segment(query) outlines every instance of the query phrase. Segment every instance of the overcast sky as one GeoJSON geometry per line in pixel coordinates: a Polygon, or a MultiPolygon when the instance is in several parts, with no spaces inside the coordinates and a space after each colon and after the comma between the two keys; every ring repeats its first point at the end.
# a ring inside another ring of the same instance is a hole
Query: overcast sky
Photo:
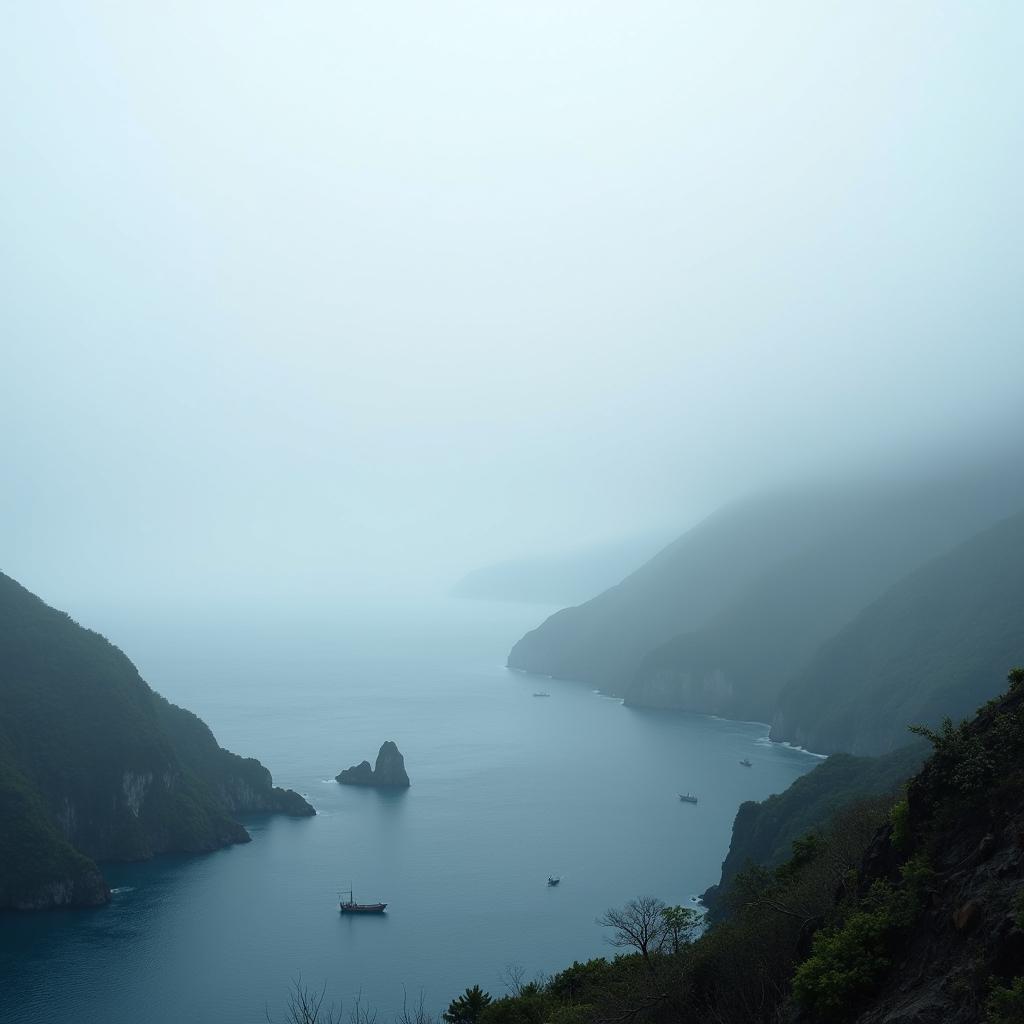
{"type": "Polygon", "coordinates": [[[1023,297],[1024,3],[686,2],[240,0],[6,3],[0,22],[0,432],[0,567],[56,602],[96,591],[116,600],[190,600],[443,586],[480,563],[690,520],[734,494],[782,477],[933,449],[1018,428],[1024,370],[1023,297]]]}

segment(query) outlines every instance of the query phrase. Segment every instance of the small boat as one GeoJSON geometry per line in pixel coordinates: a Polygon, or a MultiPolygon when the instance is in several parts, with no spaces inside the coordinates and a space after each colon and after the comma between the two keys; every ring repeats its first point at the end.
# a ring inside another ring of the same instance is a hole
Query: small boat
{"type": "Polygon", "coordinates": [[[550,697],[550,693],[546,692],[535,692],[531,695],[534,697],[550,697]]]}
{"type": "Polygon", "coordinates": [[[752,763],[749,759],[745,758],[738,762],[743,766],[748,767],[752,767],[752,763]]]}
{"type": "MultiPolygon", "coordinates": [[[[384,913],[387,906],[387,903],[360,904],[355,902],[352,889],[350,887],[348,900],[339,899],[339,908],[341,913],[346,914],[380,914],[384,913]]],[[[344,894],[342,892],[339,897],[344,894]]]]}
{"type": "Polygon", "coordinates": [[[557,886],[560,882],[560,876],[548,876],[547,885],[551,887],[557,886]]]}
{"type": "Polygon", "coordinates": [[[694,804],[698,804],[698,799],[696,796],[689,793],[684,794],[680,793],[679,796],[680,801],[694,804]]]}

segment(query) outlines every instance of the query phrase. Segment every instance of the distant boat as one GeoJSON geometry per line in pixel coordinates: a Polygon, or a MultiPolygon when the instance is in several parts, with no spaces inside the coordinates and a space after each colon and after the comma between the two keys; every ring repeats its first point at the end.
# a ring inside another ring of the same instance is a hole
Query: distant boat
{"type": "Polygon", "coordinates": [[[738,762],[743,766],[748,767],[752,767],[752,763],[749,759],[745,758],[738,762]]]}
{"type": "Polygon", "coordinates": [[[534,692],[532,695],[535,697],[550,697],[550,693],[544,692],[534,692]]]}
{"type": "Polygon", "coordinates": [[[350,887],[348,900],[340,899],[339,904],[340,912],[344,914],[380,914],[384,913],[387,906],[387,903],[360,904],[355,902],[352,889],[350,887]]]}
{"type": "Polygon", "coordinates": [[[679,796],[680,801],[694,804],[698,804],[698,799],[696,796],[689,793],[684,794],[680,793],[679,796]]]}
{"type": "Polygon", "coordinates": [[[557,886],[560,882],[560,876],[548,876],[547,885],[552,887],[557,886]]]}

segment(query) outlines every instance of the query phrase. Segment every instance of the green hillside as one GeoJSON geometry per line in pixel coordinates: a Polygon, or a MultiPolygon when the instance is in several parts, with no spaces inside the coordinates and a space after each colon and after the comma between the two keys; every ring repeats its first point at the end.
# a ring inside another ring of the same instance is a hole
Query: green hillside
{"type": "Polygon", "coordinates": [[[0,907],[95,903],[106,895],[94,861],[143,859],[164,851],[200,852],[249,839],[233,814],[245,811],[276,811],[312,815],[313,809],[295,793],[273,787],[269,773],[257,760],[240,758],[220,748],[209,730],[196,716],[171,704],[151,690],[125,655],[101,636],[78,625],[67,615],[51,608],[7,576],[0,574],[0,797],[5,811],[0,864],[0,907]]]}
{"type": "Polygon", "coordinates": [[[858,754],[882,754],[904,743],[908,723],[937,724],[945,714],[957,718],[969,715],[994,693],[1002,665],[1024,662],[1024,511],[993,526],[898,582],[820,648],[812,660],[783,691],[772,719],[772,737],[824,752],[843,751],[858,754]]]}
{"type": "Polygon", "coordinates": [[[581,680],[617,693],[623,692],[644,655],[682,632],[703,626],[772,566],[856,520],[864,505],[871,506],[879,499],[873,494],[855,499],[845,493],[811,493],[800,491],[751,499],[723,508],[673,542],[623,581],[581,605],[559,611],[517,642],[508,656],[508,666],[534,673],[581,680]]]}
{"type": "Polygon", "coordinates": [[[1019,507],[1024,489],[1019,473],[1005,478],[989,474],[937,482],[791,490],[751,499],[722,509],[674,542],[621,583],[580,606],[561,610],[521,639],[510,652],[508,666],[533,673],[580,680],[627,697],[630,703],[750,718],[770,716],[778,692],[810,660],[817,648],[865,605],[907,573],[1019,507]]]}
{"type": "Polygon", "coordinates": [[[629,704],[673,708],[746,719],[769,720],[782,687],[810,660],[817,648],[885,589],[935,553],[963,538],[966,517],[953,513],[923,521],[918,499],[867,510],[857,523],[835,531],[826,538],[773,565],[701,629],[679,635],[645,655],[625,695],[629,704]]]}

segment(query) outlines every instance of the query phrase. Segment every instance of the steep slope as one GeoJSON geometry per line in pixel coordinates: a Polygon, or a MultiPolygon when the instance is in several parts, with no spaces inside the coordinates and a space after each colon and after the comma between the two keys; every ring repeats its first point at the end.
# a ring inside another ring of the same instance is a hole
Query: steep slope
{"type": "Polygon", "coordinates": [[[858,899],[840,907],[839,921],[816,937],[809,959],[796,971],[794,993],[812,1021],[836,1005],[843,1008],[830,1019],[852,1019],[861,1024],[970,1024],[982,1020],[1006,1024],[1024,1019],[1024,670],[1010,674],[1010,690],[981,708],[975,719],[959,728],[948,724],[932,736],[934,752],[922,770],[908,785],[907,797],[891,827],[879,834],[864,858],[857,884],[858,899]]]}
{"type": "Polygon", "coordinates": [[[950,481],[793,490],[755,498],[724,508],[677,540],[617,586],[582,605],[558,612],[515,644],[508,658],[508,666],[535,673],[582,680],[626,696],[631,703],[747,717],[767,716],[780,689],[810,658],[818,646],[862,607],[907,572],[1017,508],[1024,499],[1024,479],[1019,471],[1003,475],[983,473],[950,481]]]}
{"type": "Polygon", "coordinates": [[[794,842],[812,832],[821,832],[840,810],[862,799],[878,796],[892,796],[920,767],[928,752],[925,744],[917,742],[879,758],[856,757],[845,754],[833,754],[810,772],[794,781],[784,792],[770,796],[765,801],[747,801],[740,805],[733,826],[730,846],[723,865],[720,882],[704,894],[703,900],[715,920],[722,895],[738,873],[751,866],[774,869],[792,856],[794,842]]]}
{"type": "Polygon", "coordinates": [[[866,511],[853,526],[835,530],[823,541],[807,547],[771,567],[701,629],[680,635],[650,652],[642,660],[626,693],[627,703],[762,720],[770,718],[781,689],[807,663],[821,645],[881,592],[938,552],[954,545],[976,524],[973,514],[953,505],[944,515],[922,515],[922,497],[916,494],[866,511]]]}
{"type": "Polygon", "coordinates": [[[313,814],[312,808],[295,793],[273,787],[269,773],[257,760],[240,758],[220,748],[209,730],[196,716],[171,704],[151,690],[128,659],[100,635],[80,627],[66,615],[51,608],[7,576],[0,574],[0,788],[4,805],[4,856],[0,861],[0,908],[94,903],[105,895],[94,860],[146,858],[164,851],[198,852],[249,839],[246,831],[231,815],[245,810],[313,814]]]}
{"type": "Polygon", "coordinates": [[[622,693],[644,654],[681,632],[698,628],[771,566],[828,535],[840,523],[854,523],[864,504],[874,504],[875,495],[858,502],[845,493],[810,493],[803,491],[751,499],[723,508],[676,540],[620,583],[580,606],[561,610],[518,641],[508,656],[508,666],[534,673],[581,680],[622,693]]]}
{"type": "Polygon", "coordinates": [[[772,738],[797,743],[822,752],[883,753],[903,743],[908,723],[936,724],[943,716],[964,717],[993,695],[1002,665],[1024,662],[1024,515],[1023,511],[986,530],[898,582],[821,647],[809,664],[782,692],[772,722],[772,738]]]}

